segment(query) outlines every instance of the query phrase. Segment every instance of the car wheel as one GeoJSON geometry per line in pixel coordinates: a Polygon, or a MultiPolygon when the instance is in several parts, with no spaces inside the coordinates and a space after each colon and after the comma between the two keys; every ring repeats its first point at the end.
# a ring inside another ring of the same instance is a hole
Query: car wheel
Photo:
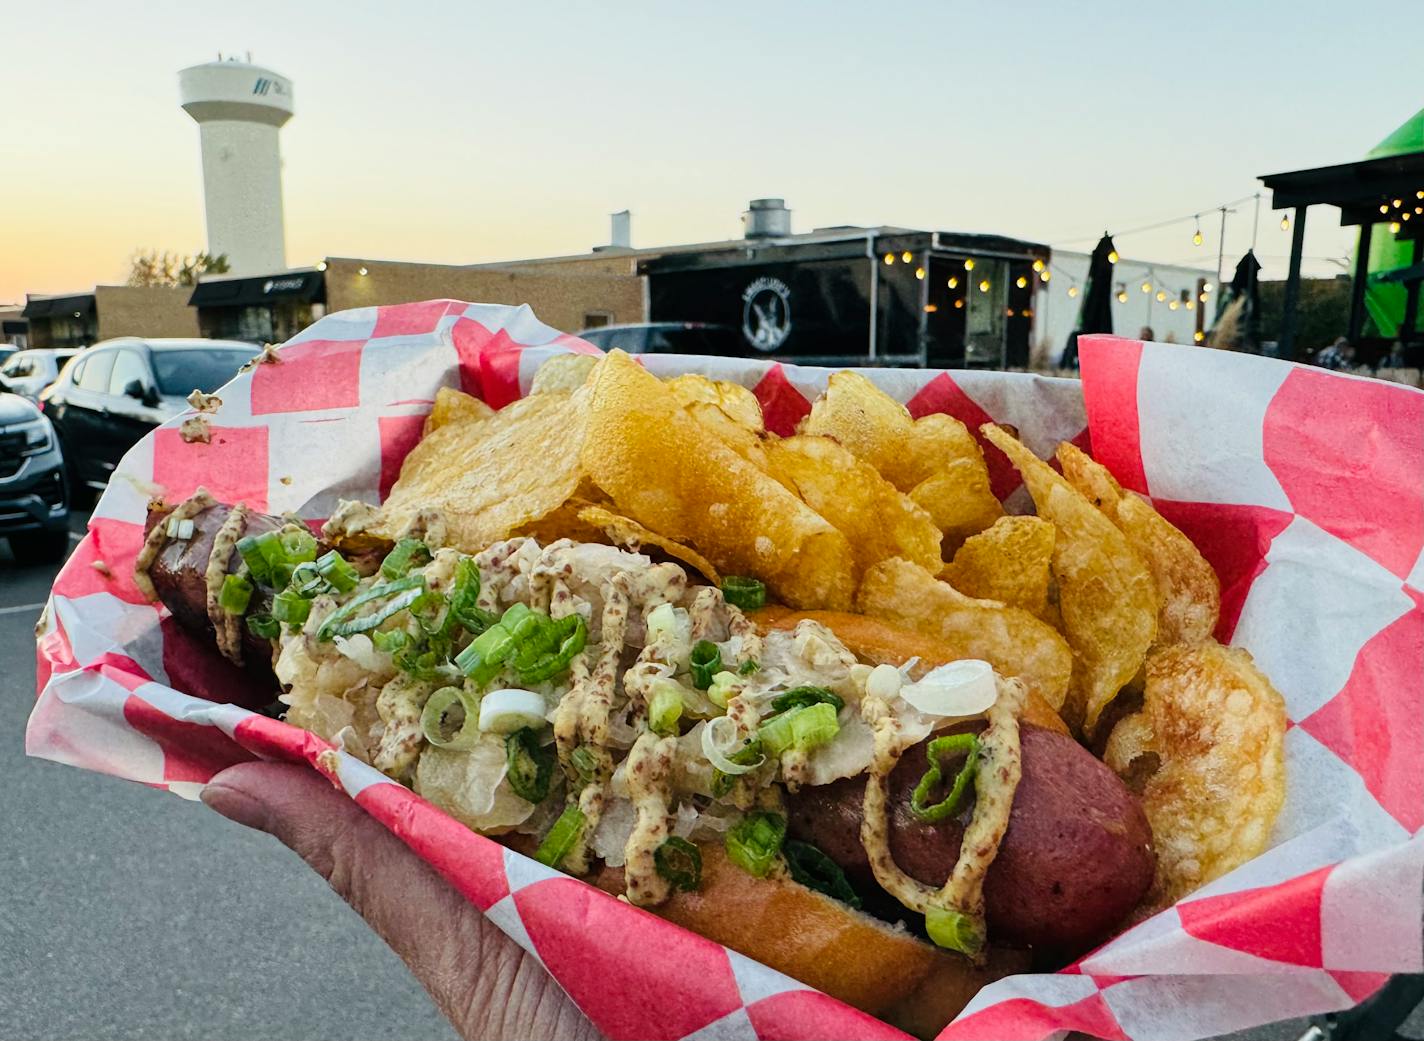
{"type": "Polygon", "coordinates": [[[60,562],[66,558],[69,548],[68,531],[45,531],[12,534],[8,536],[11,550],[19,564],[32,564],[50,562],[60,562]]]}

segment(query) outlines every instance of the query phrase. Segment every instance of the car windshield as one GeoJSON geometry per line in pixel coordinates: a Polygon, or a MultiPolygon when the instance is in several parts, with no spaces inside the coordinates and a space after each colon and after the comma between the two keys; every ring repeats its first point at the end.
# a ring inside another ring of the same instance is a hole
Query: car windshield
{"type": "Polygon", "coordinates": [[[154,372],[160,393],[166,396],[185,396],[195,389],[208,393],[213,392],[233,377],[241,365],[256,354],[256,347],[250,350],[234,349],[199,349],[172,351],[154,351],[151,356],[154,372]]]}

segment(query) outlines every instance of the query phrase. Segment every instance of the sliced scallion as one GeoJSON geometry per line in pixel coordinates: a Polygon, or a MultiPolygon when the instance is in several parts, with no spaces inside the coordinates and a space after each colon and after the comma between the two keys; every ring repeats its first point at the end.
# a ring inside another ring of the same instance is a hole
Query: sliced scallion
{"type": "Polygon", "coordinates": [[[571,804],[562,813],[535,852],[535,859],[549,867],[557,868],[578,843],[585,824],[586,817],[576,804],[571,804]]]}
{"type": "Polygon", "coordinates": [[[432,693],[423,708],[420,723],[422,734],[433,746],[454,750],[466,750],[474,746],[480,735],[478,721],[480,702],[478,696],[466,692],[462,687],[445,686],[432,693]],[[452,718],[447,718],[458,705],[460,714],[452,718]]]}

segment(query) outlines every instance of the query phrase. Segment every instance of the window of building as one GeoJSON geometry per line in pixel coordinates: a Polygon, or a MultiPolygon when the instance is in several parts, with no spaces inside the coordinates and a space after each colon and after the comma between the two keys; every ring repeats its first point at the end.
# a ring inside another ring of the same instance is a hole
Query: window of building
{"type": "Polygon", "coordinates": [[[610,324],[612,319],[612,313],[605,311],[592,311],[584,313],[583,322],[583,329],[590,329],[601,328],[610,324]]]}

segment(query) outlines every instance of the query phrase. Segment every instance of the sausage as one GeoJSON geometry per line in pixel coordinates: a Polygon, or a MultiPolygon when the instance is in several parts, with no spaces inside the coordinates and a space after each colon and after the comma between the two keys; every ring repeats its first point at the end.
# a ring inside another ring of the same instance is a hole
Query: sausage
{"type": "MultiPolygon", "coordinates": [[[[1152,881],[1155,864],[1151,830],[1140,803],[1109,768],[1065,734],[1022,723],[1022,771],[1007,831],[985,882],[986,915],[991,942],[1029,946],[1054,958],[1074,957],[1111,935],[1114,929],[1141,901],[1152,881]]],[[[865,781],[862,776],[788,794],[788,835],[816,845],[841,867],[860,893],[879,892],[859,837],[865,781]]],[[[909,810],[910,794],[927,768],[926,742],[908,749],[890,776],[890,848],[899,868],[927,885],[942,886],[957,859],[967,813],[934,825],[919,821],[909,810]]]]}

